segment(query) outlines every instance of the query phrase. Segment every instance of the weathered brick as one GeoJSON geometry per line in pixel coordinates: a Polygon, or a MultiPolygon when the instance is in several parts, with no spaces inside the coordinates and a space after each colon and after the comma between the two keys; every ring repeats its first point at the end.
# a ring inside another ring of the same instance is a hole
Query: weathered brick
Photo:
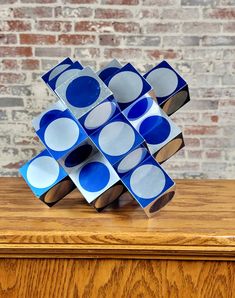
{"type": "Polygon", "coordinates": [[[42,57],[64,57],[71,56],[71,48],[58,47],[56,48],[48,48],[36,47],[35,50],[35,56],[42,57]]]}
{"type": "Polygon", "coordinates": [[[19,68],[19,64],[17,60],[13,59],[3,59],[2,62],[2,70],[18,70],[19,68]]]}
{"type": "Polygon", "coordinates": [[[17,98],[11,97],[13,98],[0,98],[0,107],[16,107],[23,106],[23,99],[21,98],[17,98]]]}
{"type": "Polygon", "coordinates": [[[179,0],[142,0],[143,4],[143,5],[148,6],[166,6],[177,5],[179,4],[179,0]]]}
{"type": "Polygon", "coordinates": [[[223,24],[223,32],[228,33],[233,33],[234,35],[235,31],[235,22],[231,22],[223,24]]]}
{"type": "Polygon", "coordinates": [[[137,18],[140,19],[153,19],[155,20],[159,18],[159,11],[155,6],[154,9],[145,9],[147,8],[143,9],[144,8],[139,9],[136,15],[137,18]]]}
{"type": "Polygon", "coordinates": [[[47,20],[46,20],[40,20],[36,22],[35,26],[36,30],[43,31],[64,32],[66,32],[66,33],[72,30],[72,22],[68,21],[47,20]]]}
{"type": "Polygon", "coordinates": [[[215,23],[197,22],[186,22],[182,24],[182,32],[185,33],[191,34],[195,34],[199,35],[200,34],[213,33],[217,33],[220,31],[221,25],[220,23],[215,23]]]}
{"type": "Polygon", "coordinates": [[[56,17],[73,18],[82,18],[91,17],[93,13],[93,11],[91,8],[87,7],[77,7],[73,8],[71,7],[56,7],[55,10],[55,15],[56,17]]]}
{"type": "Polygon", "coordinates": [[[118,32],[127,33],[138,33],[136,34],[140,33],[141,29],[140,25],[138,23],[132,22],[113,22],[113,25],[114,31],[118,32]]]}
{"type": "Polygon", "coordinates": [[[53,11],[52,7],[21,7],[19,8],[13,8],[13,16],[16,18],[45,18],[52,17],[53,13],[53,11]]]}
{"type": "Polygon", "coordinates": [[[190,6],[213,6],[217,5],[219,1],[217,0],[181,0],[181,5],[190,6]]]}
{"type": "Polygon", "coordinates": [[[0,56],[3,57],[27,57],[32,56],[32,48],[30,47],[17,47],[13,46],[15,47],[0,47],[0,56]]]}
{"type": "Polygon", "coordinates": [[[165,19],[178,20],[188,20],[199,19],[200,14],[198,8],[184,8],[181,7],[177,8],[166,8],[162,10],[160,17],[165,20],[165,19]]]}
{"type": "Polygon", "coordinates": [[[107,35],[100,35],[99,38],[99,44],[103,46],[103,45],[110,46],[119,46],[121,42],[121,38],[119,36],[113,35],[108,34],[110,35],[105,34],[107,35]]]}
{"type": "Polygon", "coordinates": [[[25,20],[1,20],[0,23],[0,31],[10,31],[14,32],[29,31],[31,30],[31,21],[25,20]]]}
{"type": "Polygon", "coordinates": [[[75,56],[79,58],[77,59],[92,59],[90,58],[95,59],[100,58],[101,55],[100,50],[99,48],[86,48],[82,47],[80,48],[75,48],[75,56]]]}
{"type": "Polygon", "coordinates": [[[75,23],[75,31],[82,32],[102,32],[100,33],[112,32],[113,30],[113,26],[111,21],[80,21],[75,23]]]}
{"type": "Polygon", "coordinates": [[[39,69],[39,60],[33,59],[25,59],[27,60],[22,60],[21,64],[21,68],[24,70],[34,70],[39,69]]]}
{"type": "Polygon", "coordinates": [[[130,49],[115,48],[113,49],[105,49],[104,52],[104,57],[107,59],[112,59],[116,57],[118,59],[129,59],[131,56],[132,58],[133,59],[137,58],[138,60],[140,57],[142,52],[141,49],[132,48],[130,49]]]}
{"type": "Polygon", "coordinates": [[[110,8],[105,9],[101,8],[97,8],[95,11],[95,18],[102,19],[112,19],[131,18],[133,17],[133,13],[128,9],[108,9],[110,8]]]}
{"type": "Polygon", "coordinates": [[[235,18],[235,8],[216,8],[212,9],[205,9],[203,12],[203,17],[206,18],[216,19],[227,20],[234,20],[235,18]]]}
{"type": "Polygon", "coordinates": [[[56,40],[56,37],[54,35],[50,35],[34,34],[20,34],[20,43],[23,44],[33,44],[40,45],[55,44],[56,40]]]}
{"type": "Polygon", "coordinates": [[[16,44],[17,42],[17,36],[14,34],[0,34],[0,45],[9,44],[16,44]]]}
{"type": "Polygon", "coordinates": [[[175,59],[180,58],[182,54],[180,50],[179,51],[175,51],[172,49],[166,50],[162,50],[154,49],[152,50],[145,50],[144,53],[145,57],[150,60],[163,59],[175,59]]]}
{"type": "Polygon", "coordinates": [[[160,42],[160,37],[158,36],[151,36],[137,35],[135,36],[128,36],[124,37],[124,44],[128,46],[147,46],[145,47],[152,46],[159,46],[160,42]]]}
{"type": "Polygon", "coordinates": [[[135,5],[139,4],[139,0],[101,0],[101,4],[105,4],[118,5],[135,5]]]}
{"type": "Polygon", "coordinates": [[[62,34],[58,36],[58,40],[59,44],[66,45],[81,45],[94,44],[96,40],[96,37],[93,35],[87,35],[69,34],[62,34]]]}
{"type": "Polygon", "coordinates": [[[184,134],[187,135],[214,135],[219,134],[220,129],[216,126],[211,126],[199,125],[195,125],[193,126],[185,126],[184,129],[184,134]]]}
{"type": "Polygon", "coordinates": [[[175,46],[199,46],[200,38],[197,36],[163,36],[163,45],[164,47],[175,46]]]}
{"type": "Polygon", "coordinates": [[[7,73],[3,72],[5,73],[0,73],[0,84],[11,84],[24,83],[26,79],[26,75],[21,73],[7,73]]]}
{"type": "Polygon", "coordinates": [[[180,23],[159,23],[161,22],[154,23],[150,23],[148,22],[142,27],[143,33],[151,34],[158,33],[176,33],[180,31],[181,25],[180,23]]]}
{"type": "Polygon", "coordinates": [[[202,39],[202,45],[205,46],[234,46],[235,44],[235,36],[204,36],[202,39]]]}

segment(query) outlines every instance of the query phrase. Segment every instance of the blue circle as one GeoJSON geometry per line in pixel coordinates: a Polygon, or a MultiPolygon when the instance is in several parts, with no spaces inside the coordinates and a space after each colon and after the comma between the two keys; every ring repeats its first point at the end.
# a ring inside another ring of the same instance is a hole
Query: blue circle
{"type": "Polygon", "coordinates": [[[77,148],[70,153],[66,158],[64,163],[66,167],[73,167],[77,165],[78,165],[84,161],[88,158],[92,151],[92,146],[88,144],[86,144],[77,148]]]}
{"type": "Polygon", "coordinates": [[[81,169],[81,170],[78,178],[81,186],[87,191],[92,192],[96,192],[102,190],[108,183],[110,178],[110,174],[109,170],[106,165],[100,162],[92,162],[87,164],[81,169]]]}
{"type": "Polygon", "coordinates": [[[115,73],[120,69],[116,67],[110,67],[108,68],[107,68],[102,71],[101,72],[99,75],[100,78],[104,81],[115,73]]]}
{"type": "Polygon", "coordinates": [[[159,144],[166,140],[168,137],[170,133],[171,129],[169,122],[163,117],[159,116],[151,116],[147,118],[141,123],[139,130],[140,133],[145,139],[149,144],[159,144]]]}
{"type": "Polygon", "coordinates": [[[62,110],[52,110],[48,111],[46,114],[45,113],[41,119],[39,124],[40,128],[44,126],[58,118],[58,113],[62,112],[60,111],[62,110]]]}
{"type": "Polygon", "coordinates": [[[82,76],[75,79],[71,82],[67,88],[66,92],[66,96],[67,100],[71,105],[75,107],[82,108],[87,107],[94,103],[98,98],[100,94],[100,86],[98,81],[92,77],[88,76],[82,76]]]}
{"type": "Polygon", "coordinates": [[[129,111],[127,117],[131,120],[135,120],[139,118],[144,115],[147,111],[152,105],[152,103],[149,99],[149,98],[146,97],[140,100],[135,104],[132,107],[129,111]]]}

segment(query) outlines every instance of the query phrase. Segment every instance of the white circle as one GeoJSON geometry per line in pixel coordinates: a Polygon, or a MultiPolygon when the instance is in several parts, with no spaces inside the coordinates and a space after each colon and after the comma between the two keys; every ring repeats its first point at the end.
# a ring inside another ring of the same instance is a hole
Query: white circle
{"type": "Polygon", "coordinates": [[[27,171],[27,179],[28,181],[33,187],[38,188],[45,188],[51,186],[57,179],[59,175],[59,165],[54,158],[47,156],[41,156],[39,157],[34,159],[29,165],[27,171]]]}
{"type": "Polygon", "coordinates": [[[117,169],[119,173],[124,173],[132,169],[136,166],[142,161],[144,157],[146,152],[144,149],[145,148],[138,148],[127,155],[119,164],[117,169]]]}
{"type": "Polygon", "coordinates": [[[71,79],[76,76],[81,72],[81,69],[70,69],[64,72],[57,78],[56,83],[55,89],[59,87],[62,84],[69,80],[69,84],[72,80],[71,79]]]}
{"type": "Polygon", "coordinates": [[[108,86],[113,93],[114,96],[117,101],[121,103],[127,103],[132,101],[139,97],[142,91],[143,87],[143,82],[140,76],[137,74],[133,72],[129,71],[124,71],[114,75],[114,76],[110,81],[108,85],[108,86]]]}
{"type": "Polygon", "coordinates": [[[157,196],[161,193],[164,188],[166,182],[165,180],[165,176],[161,169],[158,167],[150,164],[146,164],[139,167],[132,173],[130,180],[130,185],[132,190],[135,194],[141,198],[146,199],[152,199],[152,198],[157,196]]]}
{"type": "Polygon", "coordinates": [[[174,92],[178,85],[178,78],[174,71],[170,69],[166,68],[157,68],[150,72],[146,78],[147,81],[151,84],[155,91],[157,97],[164,97],[169,95],[173,92],[174,92]]]}
{"type": "Polygon", "coordinates": [[[110,102],[104,102],[93,109],[88,115],[85,120],[84,124],[87,129],[94,129],[99,127],[109,120],[112,115],[114,111],[114,105],[110,102]]]}
{"type": "Polygon", "coordinates": [[[62,64],[60,65],[59,65],[52,70],[49,76],[49,81],[51,80],[61,73],[71,65],[67,64],[62,64]]]}
{"type": "Polygon", "coordinates": [[[105,153],[112,156],[119,156],[129,151],[132,147],[135,141],[135,135],[134,131],[131,126],[121,121],[116,121],[109,124],[102,129],[99,135],[99,137],[98,141],[101,148],[104,152],[105,153]]]}
{"type": "Polygon", "coordinates": [[[67,118],[58,118],[49,124],[45,131],[44,136],[45,142],[47,146],[51,149],[55,151],[63,151],[68,149],[72,147],[77,141],[79,137],[79,128],[75,121],[71,119],[67,118]]]}

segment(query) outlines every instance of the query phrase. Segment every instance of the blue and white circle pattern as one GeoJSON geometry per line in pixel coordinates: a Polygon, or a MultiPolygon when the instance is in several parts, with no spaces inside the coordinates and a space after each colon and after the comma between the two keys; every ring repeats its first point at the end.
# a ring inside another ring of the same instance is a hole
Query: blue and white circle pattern
{"type": "Polygon", "coordinates": [[[139,166],[132,174],[130,180],[130,185],[131,189],[133,192],[135,194],[139,197],[145,199],[152,199],[157,196],[162,192],[164,188],[166,183],[166,179],[164,174],[162,170],[157,166],[155,166],[151,164],[146,164],[139,166]]]}
{"type": "Polygon", "coordinates": [[[117,171],[122,174],[127,172],[134,168],[135,167],[142,162],[146,155],[146,149],[142,148],[138,148],[129,153],[119,164],[117,168],[117,171]]]}
{"type": "Polygon", "coordinates": [[[87,116],[85,120],[84,125],[86,129],[96,129],[104,124],[111,118],[114,113],[116,108],[114,104],[111,102],[107,101],[102,103],[93,109],[87,116]]]}
{"type": "Polygon", "coordinates": [[[76,122],[73,120],[69,118],[59,118],[49,124],[46,129],[44,133],[44,139],[47,146],[51,149],[55,151],[64,151],[70,149],[77,141],[79,137],[80,131],[78,126],[76,122]]]}
{"type": "Polygon", "coordinates": [[[128,103],[133,101],[139,97],[142,91],[143,87],[143,82],[140,76],[137,74],[133,72],[129,71],[122,71],[113,76],[113,77],[109,82],[108,86],[113,93],[114,96],[116,100],[120,103],[128,103]],[[124,87],[128,85],[128,88],[124,87]]]}
{"type": "Polygon", "coordinates": [[[108,167],[103,163],[95,161],[88,163],[82,167],[81,171],[80,171],[78,179],[80,184],[83,189],[89,192],[98,192],[105,188],[108,184],[110,179],[110,173],[108,167]]]}
{"type": "Polygon", "coordinates": [[[157,97],[164,97],[168,96],[173,93],[176,89],[178,85],[178,78],[175,72],[172,70],[168,68],[156,68],[147,75],[146,79],[154,89],[157,97]]]}
{"type": "Polygon", "coordinates": [[[49,156],[41,156],[37,158],[36,158],[30,163],[28,167],[26,177],[27,175],[27,179],[31,186],[35,187],[40,189],[49,187],[53,184],[55,183],[58,178],[60,170],[59,165],[54,158],[53,158],[49,156]]]}
{"type": "Polygon", "coordinates": [[[150,116],[144,119],[141,123],[139,129],[140,134],[143,136],[148,144],[155,144],[153,145],[159,144],[163,142],[167,139],[170,134],[171,130],[171,127],[169,123],[166,118],[165,118],[161,116],[158,115],[154,116],[150,116]]]}
{"type": "Polygon", "coordinates": [[[108,124],[103,128],[102,129],[99,135],[98,140],[99,145],[102,151],[108,155],[113,156],[118,156],[122,155],[126,153],[131,149],[135,142],[135,133],[132,127],[126,123],[121,121],[115,121],[108,124]]]}

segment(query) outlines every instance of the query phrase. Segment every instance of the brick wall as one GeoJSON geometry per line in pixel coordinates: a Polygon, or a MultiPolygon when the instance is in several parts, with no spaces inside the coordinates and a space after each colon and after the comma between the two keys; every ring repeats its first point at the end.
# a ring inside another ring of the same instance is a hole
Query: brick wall
{"type": "Polygon", "coordinates": [[[235,0],[83,0],[0,0],[0,153],[0,176],[16,176],[20,165],[41,150],[42,146],[36,139],[31,126],[31,119],[45,108],[54,98],[38,77],[63,58],[69,56],[78,59],[84,64],[97,68],[114,57],[123,62],[128,61],[133,62],[142,73],[165,58],[183,75],[190,85],[192,101],[172,117],[184,131],[187,147],[166,163],[165,167],[174,178],[194,177],[201,178],[235,178],[235,0]]]}

